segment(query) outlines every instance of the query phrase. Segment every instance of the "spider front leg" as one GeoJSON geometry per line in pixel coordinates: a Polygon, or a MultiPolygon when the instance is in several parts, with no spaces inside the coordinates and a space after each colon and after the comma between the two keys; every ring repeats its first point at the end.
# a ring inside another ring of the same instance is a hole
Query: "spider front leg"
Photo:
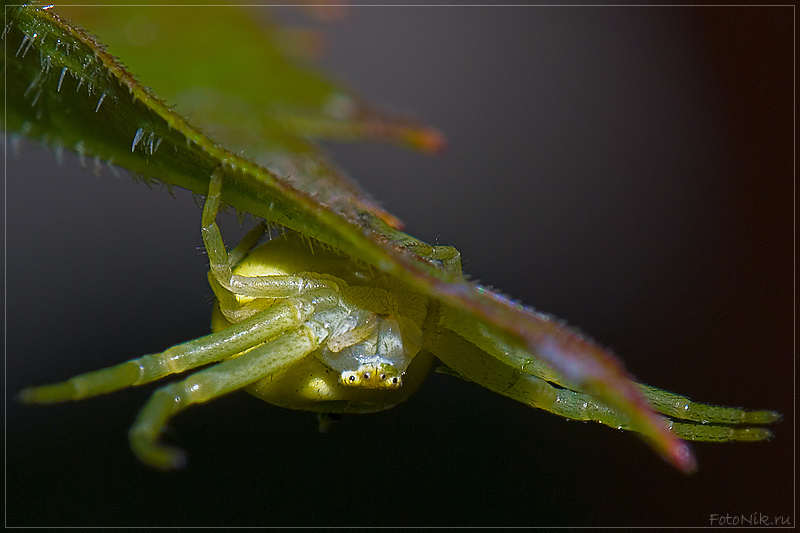
{"type": "Polygon", "coordinates": [[[287,299],[248,319],[219,332],[174,346],[160,353],[147,355],[110,367],[82,374],[63,382],[21,390],[17,397],[23,402],[44,404],[83,399],[119,390],[126,387],[146,384],[171,374],[178,373],[209,363],[224,359],[271,338],[284,331],[297,327],[310,317],[322,299],[319,294],[312,294],[302,298],[287,299]]]}
{"type": "MultiPolygon", "coordinates": [[[[63,382],[22,390],[18,397],[25,403],[51,403],[85,398],[153,381],[168,375],[226,359],[228,360],[156,391],[138,417],[130,433],[131,446],[143,461],[159,468],[175,468],[183,464],[183,453],[158,443],[158,438],[170,418],[190,405],[206,401],[261,380],[292,365],[312,352],[331,333],[311,319],[315,313],[323,312],[339,303],[339,298],[332,288],[337,288],[336,282],[325,278],[298,284],[295,276],[268,276],[264,279],[255,278],[238,284],[261,296],[262,307],[224,330],[175,346],[161,353],[148,355],[108,368],[80,375],[63,382]],[[281,299],[269,299],[274,295],[281,299]]],[[[263,227],[252,230],[230,255],[226,252],[214,220],[219,202],[220,179],[214,175],[203,219],[204,237],[215,274],[211,276],[217,285],[235,285],[236,276],[225,275],[226,266],[238,262],[257,242],[263,232],[263,227]]]]}
{"type": "Polygon", "coordinates": [[[205,402],[256,382],[297,362],[317,348],[325,333],[312,331],[311,327],[303,325],[233,359],[227,360],[190,376],[184,380],[156,390],[138,416],[129,433],[131,447],[141,460],[157,468],[166,469],[181,468],[186,461],[183,451],[158,443],[158,438],[171,417],[193,404],[205,402]]]}

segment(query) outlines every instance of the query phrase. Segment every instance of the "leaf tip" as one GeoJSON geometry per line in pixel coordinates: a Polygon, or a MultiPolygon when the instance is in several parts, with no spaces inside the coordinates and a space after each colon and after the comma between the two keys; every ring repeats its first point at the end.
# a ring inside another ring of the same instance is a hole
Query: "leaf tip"
{"type": "Polygon", "coordinates": [[[409,134],[408,141],[411,146],[424,153],[435,154],[437,155],[445,152],[447,148],[447,141],[444,135],[434,128],[429,127],[425,127],[416,130],[412,130],[409,134]]]}

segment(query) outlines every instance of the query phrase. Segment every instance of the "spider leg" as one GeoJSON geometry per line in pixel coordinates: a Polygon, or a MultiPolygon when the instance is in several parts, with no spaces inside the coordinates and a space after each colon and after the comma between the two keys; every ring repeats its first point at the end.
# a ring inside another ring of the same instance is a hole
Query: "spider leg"
{"type": "Polygon", "coordinates": [[[461,253],[455,248],[451,246],[431,245],[422,241],[391,226],[382,221],[376,219],[371,222],[379,229],[379,232],[387,236],[392,242],[410,252],[425,259],[447,272],[462,277],[461,253]]]}
{"type": "Polygon", "coordinates": [[[237,323],[247,319],[275,304],[280,299],[263,297],[256,298],[245,304],[240,301],[234,293],[220,284],[209,270],[208,279],[209,283],[216,297],[220,310],[225,318],[232,323],[237,323]]]}
{"type": "MultiPolygon", "coordinates": [[[[557,415],[576,420],[594,421],[619,429],[637,431],[630,423],[630,418],[585,393],[553,385],[546,380],[487,356],[484,351],[454,332],[445,330],[432,341],[431,351],[449,367],[445,372],[478,384],[528,405],[546,410],[557,415]]],[[[637,385],[658,410],[665,415],[686,419],[690,422],[667,420],[670,430],[678,437],[685,440],[722,442],[739,441],[760,441],[770,439],[773,433],[764,427],[736,427],[740,424],[767,424],[778,420],[779,414],[769,411],[757,411],[749,412],[741,409],[698,404],[678,395],[643,385],[637,385]]]]}
{"type": "MultiPolygon", "coordinates": [[[[743,424],[770,424],[778,421],[782,417],[778,412],[766,410],[752,411],[739,408],[710,405],[693,401],[683,396],[650,386],[642,384],[637,385],[656,410],[668,416],[704,424],[745,425],[743,424]]],[[[697,427],[696,424],[686,424],[697,427]]],[[[708,440],[706,439],[691,439],[695,440],[708,440]]]]}
{"type": "Polygon", "coordinates": [[[218,332],[174,346],[161,353],[151,354],[110,367],[79,375],[63,382],[21,390],[18,398],[25,403],[51,403],[81,399],[107,393],[127,387],[148,383],[170,374],[177,373],[228,357],[275,336],[281,332],[297,327],[310,317],[315,310],[327,306],[322,295],[313,293],[302,297],[286,299],[244,321],[218,332]]]}
{"type": "MultiPolygon", "coordinates": [[[[338,284],[331,279],[317,275],[294,275],[244,276],[233,274],[232,269],[236,261],[240,260],[244,250],[251,244],[247,242],[243,248],[237,247],[228,255],[220,230],[216,222],[216,216],[219,210],[221,191],[221,177],[216,170],[211,176],[208,195],[204,205],[202,217],[202,234],[210,265],[210,273],[222,288],[237,296],[280,298],[295,296],[310,290],[321,289],[329,289],[338,290],[338,284]]],[[[249,233],[245,238],[246,241],[253,240],[249,233]]]]}
{"type": "MultiPolygon", "coordinates": [[[[779,413],[767,410],[753,411],[740,408],[709,405],[693,401],[686,397],[648,385],[637,383],[638,388],[657,411],[670,417],[705,424],[741,425],[748,424],[762,425],[774,423],[782,417],[779,413]]],[[[571,383],[545,363],[535,358],[528,358],[521,367],[522,371],[564,388],[579,392],[583,392],[580,388],[571,383]]],[[[683,433],[677,431],[677,427],[690,426],[696,428],[697,424],[687,424],[675,422],[673,428],[683,438],[691,440],[723,440],[715,436],[708,438],[703,437],[703,432],[696,429],[692,431],[687,427],[683,433]]],[[[724,440],[757,440],[748,438],[730,438],[724,440]]]]}
{"type": "MultiPolygon", "coordinates": [[[[774,423],[782,417],[779,413],[767,410],[752,411],[740,408],[710,405],[692,401],[687,397],[637,382],[637,386],[655,410],[670,417],[705,424],[720,424],[729,426],[750,424],[761,425],[774,423]]],[[[580,388],[571,383],[545,363],[535,358],[528,358],[521,367],[522,371],[567,389],[583,392],[580,388]]],[[[727,439],[720,438],[717,433],[711,433],[706,437],[696,424],[688,424],[675,422],[672,429],[683,438],[690,440],[763,440],[772,434],[761,434],[753,428],[748,435],[759,434],[768,436],[757,439],[732,437],[727,439]],[[685,426],[684,430],[678,431],[677,428],[685,426]]],[[[745,431],[740,429],[734,431],[745,431]]]]}
{"type": "Polygon", "coordinates": [[[300,360],[318,347],[320,337],[307,326],[301,326],[291,331],[284,333],[270,341],[247,352],[236,358],[227,360],[194,374],[179,382],[171,384],[156,390],[138,416],[129,433],[131,448],[143,462],[162,469],[180,468],[186,461],[182,451],[159,443],[158,439],[171,417],[193,404],[205,402],[251,384],[300,360]]]}
{"type": "Polygon", "coordinates": [[[617,428],[626,427],[627,417],[622,417],[614,410],[590,396],[584,393],[554,386],[543,379],[519,370],[494,358],[455,332],[444,330],[432,343],[430,350],[454,372],[444,371],[462,378],[471,381],[523,403],[572,419],[579,420],[595,421],[617,428]]]}
{"type": "Polygon", "coordinates": [[[242,239],[228,254],[228,259],[231,265],[234,266],[238,264],[250,250],[254,248],[267,229],[266,222],[262,221],[249,230],[247,234],[242,239]]]}

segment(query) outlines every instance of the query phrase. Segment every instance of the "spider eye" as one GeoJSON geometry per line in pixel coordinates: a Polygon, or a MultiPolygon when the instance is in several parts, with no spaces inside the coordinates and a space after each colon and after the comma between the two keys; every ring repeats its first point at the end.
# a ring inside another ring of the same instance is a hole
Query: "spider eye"
{"type": "Polygon", "coordinates": [[[369,380],[370,378],[370,373],[366,372],[363,375],[363,379],[365,380],[369,380]]]}
{"type": "Polygon", "coordinates": [[[349,378],[350,383],[351,382],[354,382],[356,379],[357,378],[353,375],[352,374],[349,378]]]}

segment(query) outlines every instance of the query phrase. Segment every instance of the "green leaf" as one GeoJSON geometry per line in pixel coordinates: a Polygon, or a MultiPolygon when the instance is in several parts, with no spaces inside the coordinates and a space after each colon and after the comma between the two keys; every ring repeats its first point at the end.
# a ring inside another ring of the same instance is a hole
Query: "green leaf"
{"type": "Polygon", "coordinates": [[[190,110],[192,123],[228,149],[270,169],[319,201],[346,210],[353,202],[397,227],[399,221],[384,211],[329,161],[312,139],[360,140],[365,139],[393,142],[424,151],[440,151],[445,142],[438,132],[410,118],[390,114],[370,105],[356,94],[306,65],[298,51],[298,40],[313,41],[321,36],[287,29],[274,23],[263,8],[221,9],[217,6],[207,7],[154,6],[146,9],[136,6],[70,6],[58,10],[91,28],[115,55],[124,58],[129,69],[157,94],[180,110],[190,110]]]}
{"type": "Polygon", "coordinates": [[[248,53],[202,45],[203,32],[181,29],[187,9],[174,11],[171,26],[176,33],[173,43],[186,47],[173,54],[156,45],[148,52],[131,54],[131,61],[141,62],[143,81],[161,89],[171,98],[195,105],[191,123],[136,79],[102,44],[49,9],[35,6],[6,7],[6,44],[7,114],[4,118],[8,131],[124,167],[135,172],[204,195],[212,172],[221,169],[224,203],[323,242],[352,257],[372,265],[459,312],[458,319],[474,323],[544,361],[582,389],[630,417],[632,429],[641,432],[658,451],[681,466],[680,445],[652,410],[619,363],[607,352],[565,326],[482,287],[464,280],[458,268],[443,268],[445,258],[436,256],[436,249],[399,231],[399,221],[376,207],[371,200],[330,165],[310,141],[310,137],[362,136],[389,131],[388,139],[409,139],[424,147],[439,148],[437,134],[406,119],[364,111],[368,108],[340,87],[290,63],[270,45],[254,52],[252,43],[262,43],[244,18],[213,25],[203,31],[221,30],[248,53]],[[258,65],[267,65],[279,72],[267,81],[251,80],[258,65]],[[227,138],[238,148],[228,149],[203,132],[227,138]],[[193,84],[205,84],[199,94],[189,87],[193,84]],[[298,172],[286,177],[288,164],[298,172]],[[231,61],[231,71],[219,62],[231,61]],[[232,30],[242,24],[242,35],[232,30]]]}

